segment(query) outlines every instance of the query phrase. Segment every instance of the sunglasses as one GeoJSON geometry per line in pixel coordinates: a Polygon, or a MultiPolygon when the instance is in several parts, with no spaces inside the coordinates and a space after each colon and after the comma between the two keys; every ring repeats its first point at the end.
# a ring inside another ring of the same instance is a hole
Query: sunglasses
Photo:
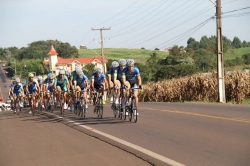
{"type": "Polygon", "coordinates": [[[52,80],[54,79],[50,79],[48,80],[52,80]]]}

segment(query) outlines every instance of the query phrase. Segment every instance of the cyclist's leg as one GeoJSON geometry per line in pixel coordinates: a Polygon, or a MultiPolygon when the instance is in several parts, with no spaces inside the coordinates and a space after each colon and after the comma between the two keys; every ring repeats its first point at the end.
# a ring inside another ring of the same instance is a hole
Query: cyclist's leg
{"type": "Polygon", "coordinates": [[[130,95],[130,91],[129,91],[131,87],[131,84],[127,81],[125,81],[124,86],[125,84],[126,92],[126,97],[127,99],[130,95]]]}

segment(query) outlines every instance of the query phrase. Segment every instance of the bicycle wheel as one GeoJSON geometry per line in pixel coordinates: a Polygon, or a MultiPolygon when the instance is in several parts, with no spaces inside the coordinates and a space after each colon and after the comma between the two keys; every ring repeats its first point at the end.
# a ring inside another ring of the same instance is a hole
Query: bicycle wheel
{"type": "Polygon", "coordinates": [[[98,110],[99,116],[99,118],[102,118],[103,114],[103,109],[102,98],[99,99],[99,105],[100,103],[99,108],[99,112],[98,110]]]}
{"type": "Polygon", "coordinates": [[[122,117],[123,120],[126,120],[126,114],[127,108],[126,106],[123,110],[122,117]]]}
{"type": "Polygon", "coordinates": [[[132,111],[131,107],[128,107],[128,111],[127,109],[128,113],[128,118],[131,123],[132,117],[132,111]]]}
{"type": "Polygon", "coordinates": [[[60,102],[60,113],[63,117],[63,105],[61,99],[60,102]]]}
{"type": "Polygon", "coordinates": [[[136,123],[138,118],[137,114],[138,116],[138,111],[135,104],[135,99],[132,99],[132,103],[131,104],[133,112],[133,118],[135,123],[136,123]]]}
{"type": "Polygon", "coordinates": [[[32,114],[34,117],[35,111],[35,109],[32,108],[32,114]]]}
{"type": "MultiPolygon", "coordinates": [[[[123,96],[121,100],[120,114],[120,119],[124,119],[125,107],[125,97],[123,96]]],[[[126,116],[126,115],[125,114],[125,116],[126,116]]]]}
{"type": "Polygon", "coordinates": [[[114,115],[115,118],[117,115],[116,104],[112,103],[113,106],[112,107],[114,115]]]}

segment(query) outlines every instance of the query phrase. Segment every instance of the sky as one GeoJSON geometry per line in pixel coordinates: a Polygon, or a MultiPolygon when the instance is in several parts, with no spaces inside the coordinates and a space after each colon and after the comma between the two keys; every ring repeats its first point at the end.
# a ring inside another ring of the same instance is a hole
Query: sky
{"type": "MultiPolygon", "coordinates": [[[[216,35],[216,19],[208,19],[214,16],[216,11],[215,6],[211,1],[207,0],[90,0],[0,0],[0,47],[4,48],[15,46],[19,48],[23,47],[27,47],[29,43],[41,40],[58,40],[62,42],[67,42],[79,48],[80,45],[84,45],[88,48],[100,48],[100,31],[92,31],[91,28],[107,28],[111,27],[111,30],[103,30],[104,44],[104,48],[139,48],[152,49],[156,48],[163,49],[170,47],[174,45],[185,46],[189,37],[192,37],[199,41],[202,36],[207,36],[216,35]]],[[[250,7],[250,0],[221,0],[223,16],[222,21],[222,34],[232,40],[235,35],[242,40],[250,41],[250,15],[235,17],[236,14],[250,12],[250,8],[234,12],[226,13],[229,11],[250,7]]]]}

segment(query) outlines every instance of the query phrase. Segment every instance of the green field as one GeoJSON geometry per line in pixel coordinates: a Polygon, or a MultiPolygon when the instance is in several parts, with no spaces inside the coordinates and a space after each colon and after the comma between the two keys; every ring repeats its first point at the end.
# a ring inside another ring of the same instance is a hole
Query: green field
{"type": "MultiPolygon", "coordinates": [[[[104,55],[109,59],[113,59],[117,60],[122,58],[127,59],[131,58],[140,63],[145,63],[148,58],[153,54],[154,50],[135,49],[117,48],[105,48],[104,51],[104,55]]],[[[101,49],[79,49],[79,53],[80,57],[86,57],[101,56],[101,49]]],[[[166,58],[166,55],[167,57],[169,53],[165,51],[156,51],[159,58],[166,58]]]]}
{"type": "Polygon", "coordinates": [[[228,50],[224,55],[225,59],[235,59],[237,57],[241,58],[242,56],[243,55],[247,53],[250,53],[250,47],[244,47],[246,48],[231,49],[228,50]]]}
{"type": "MultiPolygon", "coordinates": [[[[157,56],[160,58],[165,58],[170,54],[166,51],[156,51],[152,50],[136,49],[116,48],[105,48],[104,51],[104,55],[109,59],[113,59],[117,60],[122,58],[127,59],[131,58],[140,63],[145,63],[148,58],[154,53],[152,52],[157,52],[157,56]]],[[[224,54],[224,58],[227,59],[233,59],[237,57],[243,57],[241,56],[247,53],[250,53],[250,47],[246,47],[244,48],[234,49],[230,49],[224,54]]],[[[88,57],[101,56],[101,49],[79,49],[79,53],[80,57],[88,57]]]]}

